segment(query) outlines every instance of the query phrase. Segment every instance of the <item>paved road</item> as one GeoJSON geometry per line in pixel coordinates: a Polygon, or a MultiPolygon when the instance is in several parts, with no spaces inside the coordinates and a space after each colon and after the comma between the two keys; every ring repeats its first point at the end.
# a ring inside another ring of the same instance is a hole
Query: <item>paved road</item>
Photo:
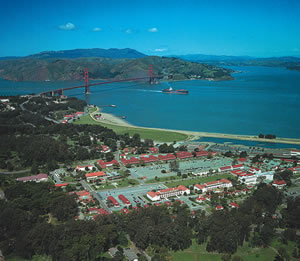
{"type": "Polygon", "coordinates": [[[81,182],[80,180],[81,185],[83,186],[85,190],[89,191],[93,197],[97,199],[101,207],[110,212],[111,212],[104,202],[103,202],[99,196],[86,181],[82,180],[81,182]]]}
{"type": "Polygon", "coordinates": [[[26,170],[14,171],[9,172],[7,171],[1,171],[0,174],[10,175],[11,173],[11,175],[16,174],[22,174],[30,172],[30,169],[24,169],[26,170]]]}
{"type": "Polygon", "coordinates": [[[140,252],[146,257],[147,261],[151,261],[151,257],[143,250],[138,248],[133,241],[131,241],[129,235],[126,235],[127,239],[131,242],[132,248],[134,249],[136,253],[140,252]]]}

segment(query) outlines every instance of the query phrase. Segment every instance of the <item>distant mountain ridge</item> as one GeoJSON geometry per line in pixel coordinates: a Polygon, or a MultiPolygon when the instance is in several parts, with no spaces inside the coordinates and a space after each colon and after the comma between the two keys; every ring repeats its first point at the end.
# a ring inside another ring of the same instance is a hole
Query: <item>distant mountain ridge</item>
{"type": "Polygon", "coordinates": [[[53,59],[57,58],[66,59],[72,59],[92,57],[101,58],[124,59],[135,59],[145,57],[146,55],[133,49],[129,48],[125,48],[121,49],[115,48],[106,49],[100,48],[93,48],[89,49],[75,49],[71,50],[49,51],[44,51],[39,53],[26,56],[22,57],[10,56],[4,57],[0,57],[0,60],[22,59],[26,58],[32,59],[53,59]]]}
{"type": "Polygon", "coordinates": [[[299,70],[300,66],[300,57],[293,56],[271,57],[260,58],[256,57],[246,56],[237,56],[215,55],[193,54],[186,55],[171,55],[167,57],[176,57],[188,61],[198,62],[203,63],[212,64],[220,66],[264,66],[277,67],[281,66],[291,70],[299,70]]]}
{"type": "Polygon", "coordinates": [[[27,56],[26,58],[36,58],[40,59],[59,58],[71,59],[91,57],[97,57],[108,58],[119,59],[126,58],[130,59],[135,58],[133,59],[145,57],[146,55],[133,49],[127,48],[122,49],[112,48],[108,49],[96,48],[92,48],[90,49],[76,49],[72,50],[52,51],[48,51],[40,52],[40,53],[27,56]]]}
{"type": "Polygon", "coordinates": [[[221,61],[242,60],[246,60],[255,59],[254,57],[246,56],[236,56],[220,55],[216,55],[198,54],[188,54],[184,55],[168,55],[168,57],[174,57],[187,60],[194,61],[221,61]]]}

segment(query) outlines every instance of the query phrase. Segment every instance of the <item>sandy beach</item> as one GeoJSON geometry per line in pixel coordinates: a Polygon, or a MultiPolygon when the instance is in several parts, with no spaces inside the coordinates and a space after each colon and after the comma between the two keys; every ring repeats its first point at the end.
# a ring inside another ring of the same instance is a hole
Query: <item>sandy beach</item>
{"type": "Polygon", "coordinates": [[[189,136],[188,140],[194,140],[202,137],[206,137],[223,138],[230,139],[243,140],[263,142],[276,143],[295,144],[300,145],[300,139],[282,138],[278,138],[273,140],[267,139],[258,138],[257,136],[245,135],[228,134],[218,133],[202,132],[183,130],[178,130],[158,128],[141,127],[133,125],[122,119],[118,117],[108,113],[102,113],[98,106],[96,111],[90,114],[93,120],[98,121],[96,122],[110,124],[118,126],[138,128],[145,129],[159,130],[164,131],[181,133],[185,134],[189,136]],[[95,119],[94,115],[101,113],[101,119],[95,119]]]}

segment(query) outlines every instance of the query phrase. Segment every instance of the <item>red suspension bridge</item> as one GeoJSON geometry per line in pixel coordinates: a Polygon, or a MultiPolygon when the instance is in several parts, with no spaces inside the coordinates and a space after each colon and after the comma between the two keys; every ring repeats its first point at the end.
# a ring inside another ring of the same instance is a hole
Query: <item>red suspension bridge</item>
{"type": "Polygon", "coordinates": [[[155,79],[158,79],[162,77],[153,76],[153,69],[152,65],[150,65],[149,70],[149,76],[145,77],[131,78],[115,80],[112,80],[98,83],[94,83],[90,84],[89,81],[89,75],[88,68],[84,68],[84,77],[85,83],[84,85],[69,87],[52,90],[40,93],[39,95],[55,96],[56,94],[61,95],[63,95],[65,91],[74,89],[85,88],[85,92],[86,94],[90,94],[90,87],[93,86],[108,84],[112,83],[123,82],[127,82],[143,80],[148,80],[150,84],[154,83],[155,79]]]}

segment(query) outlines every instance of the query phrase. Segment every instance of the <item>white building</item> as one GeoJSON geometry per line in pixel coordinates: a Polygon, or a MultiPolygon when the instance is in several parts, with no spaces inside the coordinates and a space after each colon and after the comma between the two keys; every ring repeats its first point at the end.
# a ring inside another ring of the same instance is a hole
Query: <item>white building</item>
{"type": "Polygon", "coordinates": [[[155,192],[151,191],[147,193],[147,197],[151,200],[153,201],[157,201],[163,199],[168,199],[169,197],[180,196],[184,194],[185,192],[188,196],[190,194],[190,190],[184,186],[182,185],[179,186],[174,188],[169,188],[165,189],[155,192]]]}
{"type": "Polygon", "coordinates": [[[92,170],[93,169],[93,165],[88,165],[82,166],[78,165],[76,168],[76,170],[81,171],[86,171],[86,167],[88,170],[92,170]]]}
{"type": "Polygon", "coordinates": [[[203,194],[204,193],[208,191],[212,191],[221,188],[228,188],[232,187],[232,182],[227,179],[221,179],[221,180],[209,182],[202,184],[197,184],[194,186],[194,190],[196,191],[200,191],[201,190],[203,194]]]}
{"type": "Polygon", "coordinates": [[[257,182],[257,175],[250,175],[246,176],[243,176],[238,178],[238,180],[242,183],[246,184],[247,185],[256,184],[257,182]]]}
{"type": "Polygon", "coordinates": [[[290,155],[293,156],[300,156],[300,150],[292,150],[291,152],[290,150],[290,155]]]}

